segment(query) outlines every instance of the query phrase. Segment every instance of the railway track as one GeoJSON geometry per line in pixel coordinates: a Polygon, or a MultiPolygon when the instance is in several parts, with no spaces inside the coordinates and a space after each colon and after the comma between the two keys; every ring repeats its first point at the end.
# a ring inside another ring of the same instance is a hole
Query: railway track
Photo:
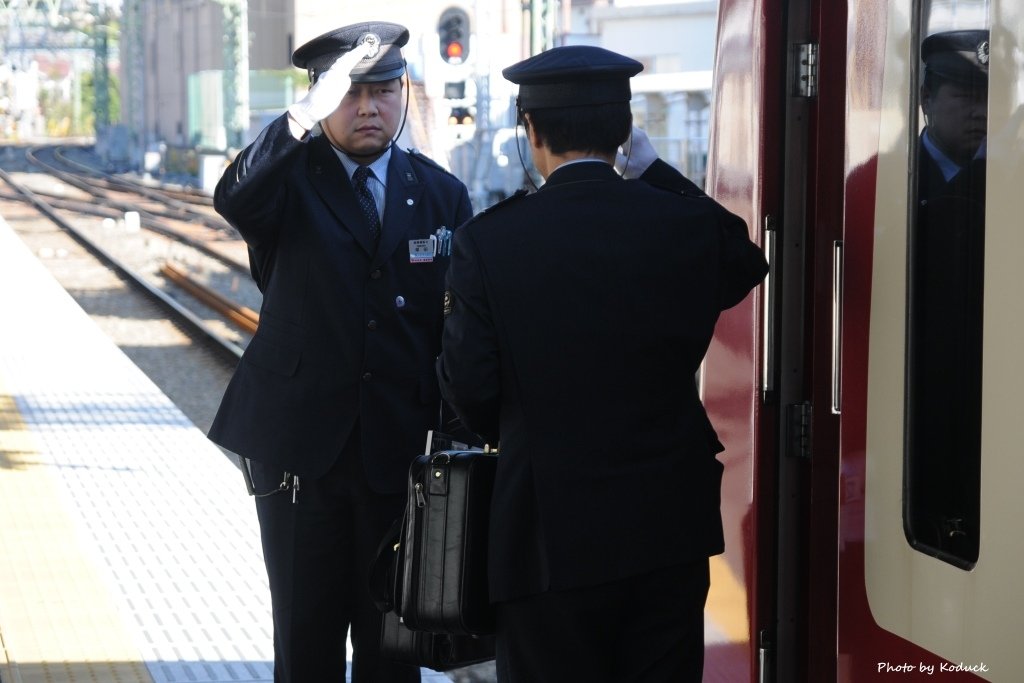
{"type": "Polygon", "coordinates": [[[195,334],[236,361],[254,330],[253,312],[259,308],[259,293],[249,280],[247,264],[239,257],[245,250],[237,238],[224,237],[229,230],[210,221],[196,221],[202,215],[178,200],[172,211],[154,210],[152,205],[160,203],[158,191],[141,191],[134,200],[130,183],[112,183],[109,178],[99,177],[98,185],[80,166],[77,173],[62,170],[42,157],[56,152],[51,148],[25,150],[27,161],[47,171],[43,177],[18,177],[0,170],[0,176],[20,199],[28,203],[84,246],[87,250],[192,329],[195,334]],[[101,218],[84,224],[69,219],[82,214],[101,218]],[[53,187],[50,177],[63,184],[53,187]]]}
{"type": "Polygon", "coordinates": [[[94,320],[111,334],[126,353],[203,429],[207,429],[226,382],[257,325],[261,296],[249,276],[244,244],[230,230],[198,218],[207,208],[202,201],[162,212],[157,189],[134,194],[130,183],[115,183],[98,175],[93,179],[85,169],[60,169],[55,149],[26,149],[15,159],[7,147],[0,158],[0,213],[94,320]]]}
{"type": "MultiPolygon", "coordinates": [[[[29,163],[62,183],[60,190],[64,193],[76,191],[90,203],[99,205],[109,210],[137,213],[142,227],[188,244],[217,258],[231,261],[239,270],[248,271],[248,262],[243,243],[237,232],[212,209],[212,198],[196,194],[196,200],[182,201],[182,191],[156,188],[142,182],[107,174],[90,168],[81,162],[72,159],[71,152],[83,150],[76,148],[44,147],[26,149],[25,157],[29,163]]],[[[62,200],[66,196],[56,196],[43,190],[38,193],[62,200]]]]}

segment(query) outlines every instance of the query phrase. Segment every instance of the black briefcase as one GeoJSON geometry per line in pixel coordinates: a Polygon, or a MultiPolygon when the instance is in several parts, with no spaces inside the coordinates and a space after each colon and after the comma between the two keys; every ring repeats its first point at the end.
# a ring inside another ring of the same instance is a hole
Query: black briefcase
{"type": "MultiPolygon", "coordinates": [[[[406,586],[404,572],[406,565],[406,525],[422,521],[423,515],[410,510],[417,506],[416,484],[410,480],[410,492],[406,513],[393,524],[381,542],[371,570],[370,593],[378,609],[383,613],[380,643],[380,654],[388,659],[440,671],[445,671],[495,659],[495,639],[493,635],[470,635],[459,633],[435,632],[410,629],[399,615],[406,586]]],[[[494,461],[492,456],[473,468],[472,486],[484,488],[486,501],[480,501],[480,493],[462,497],[489,506],[490,490],[493,484],[493,472],[483,478],[479,475],[494,461]]],[[[486,553],[486,543],[477,538],[479,533],[486,533],[486,518],[481,528],[479,520],[473,526],[474,532],[468,536],[474,539],[474,553],[486,553]]],[[[486,601],[486,566],[474,568],[483,579],[473,583],[482,594],[477,598],[486,601]]],[[[414,464],[411,469],[410,479],[422,477],[421,467],[414,464]]],[[[418,538],[408,547],[414,547],[414,552],[423,552],[422,538],[418,538]]],[[[418,559],[407,564],[417,567],[422,566],[422,561],[418,559]]],[[[468,482],[467,478],[459,476],[458,481],[468,482]]],[[[484,562],[484,557],[480,556],[476,563],[484,562]]],[[[427,539],[428,546],[434,545],[427,539]]]]}
{"type": "Polygon", "coordinates": [[[494,610],[488,598],[487,565],[487,540],[491,497],[497,465],[498,453],[469,450],[447,450],[417,457],[410,466],[407,508],[402,528],[402,549],[401,586],[397,593],[396,610],[407,627],[415,631],[474,636],[492,635],[495,630],[494,610]]]}

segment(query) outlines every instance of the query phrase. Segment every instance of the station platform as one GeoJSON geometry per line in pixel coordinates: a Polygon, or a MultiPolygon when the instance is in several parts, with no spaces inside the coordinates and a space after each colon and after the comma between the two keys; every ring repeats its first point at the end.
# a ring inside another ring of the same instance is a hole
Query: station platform
{"type": "MultiPolygon", "coordinates": [[[[269,599],[254,507],[236,466],[102,333],[0,218],[0,639],[0,683],[152,683],[234,681],[272,681],[272,641],[269,599]]],[[[424,669],[423,683],[447,683],[448,676],[424,669]]]]}

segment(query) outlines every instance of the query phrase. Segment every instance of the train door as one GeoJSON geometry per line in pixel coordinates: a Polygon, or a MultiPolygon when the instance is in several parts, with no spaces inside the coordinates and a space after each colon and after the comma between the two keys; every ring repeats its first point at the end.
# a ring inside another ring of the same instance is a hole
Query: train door
{"type": "Polygon", "coordinates": [[[839,416],[841,412],[839,376],[840,290],[842,283],[842,187],[845,81],[846,3],[827,0],[795,0],[787,4],[786,39],[788,58],[781,165],[784,179],[775,257],[777,273],[776,311],[778,348],[764,396],[766,402],[774,402],[779,422],[777,431],[776,566],[773,621],[764,625],[775,645],[771,681],[827,681],[834,677],[836,613],[836,544],[839,416]]]}
{"type": "MultiPolygon", "coordinates": [[[[741,310],[724,314],[705,364],[704,402],[726,446],[723,494],[726,552],[722,561],[741,584],[747,621],[730,634],[733,657],[724,665],[720,653],[730,650],[709,639],[705,681],[828,681],[834,679],[836,618],[836,550],[839,403],[837,290],[840,285],[846,13],[844,0],[721,0],[715,78],[716,87],[708,192],[744,216],[764,246],[772,267],[756,301],[761,308],[752,317],[741,310]],[[748,367],[745,346],[751,333],[759,344],[756,372],[748,367]],[[754,453],[749,462],[740,455],[748,446],[754,453]],[[745,325],[759,322],[758,334],[745,325]],[[746,403],[744,390],[757,397],[746,403]]],[[[713,572],[708,613],[716,620],[727,583],[713,572]]]]}

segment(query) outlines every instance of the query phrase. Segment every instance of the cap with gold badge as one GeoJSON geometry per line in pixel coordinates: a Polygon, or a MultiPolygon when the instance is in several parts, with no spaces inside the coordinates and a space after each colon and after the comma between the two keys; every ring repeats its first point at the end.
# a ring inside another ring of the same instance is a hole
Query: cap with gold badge
{"type": "Polygon", "coordinates": [[[354,83],[368,83],[385,81],[400,77],[405,73],[406,64],[400,48],[407,44],[410,32],[402,25],[386,22],[365,22],[345,26],[320,35],[301,46],[292,55],[293,66],[306,69],[311,82],[315,82],[319,75],[331,67],[339,57],[367,41],[378,46],[353,68],[350,79],[354,83]]]}
{"type": "Polygon", "coordinates": [[[924,63],[926,71],[947,80],[969,86],[980,87],[987,87],[989,60],[989,30],[957,30],[935,33],[925,38],[921,45],[921,58],[924,63]]]}

